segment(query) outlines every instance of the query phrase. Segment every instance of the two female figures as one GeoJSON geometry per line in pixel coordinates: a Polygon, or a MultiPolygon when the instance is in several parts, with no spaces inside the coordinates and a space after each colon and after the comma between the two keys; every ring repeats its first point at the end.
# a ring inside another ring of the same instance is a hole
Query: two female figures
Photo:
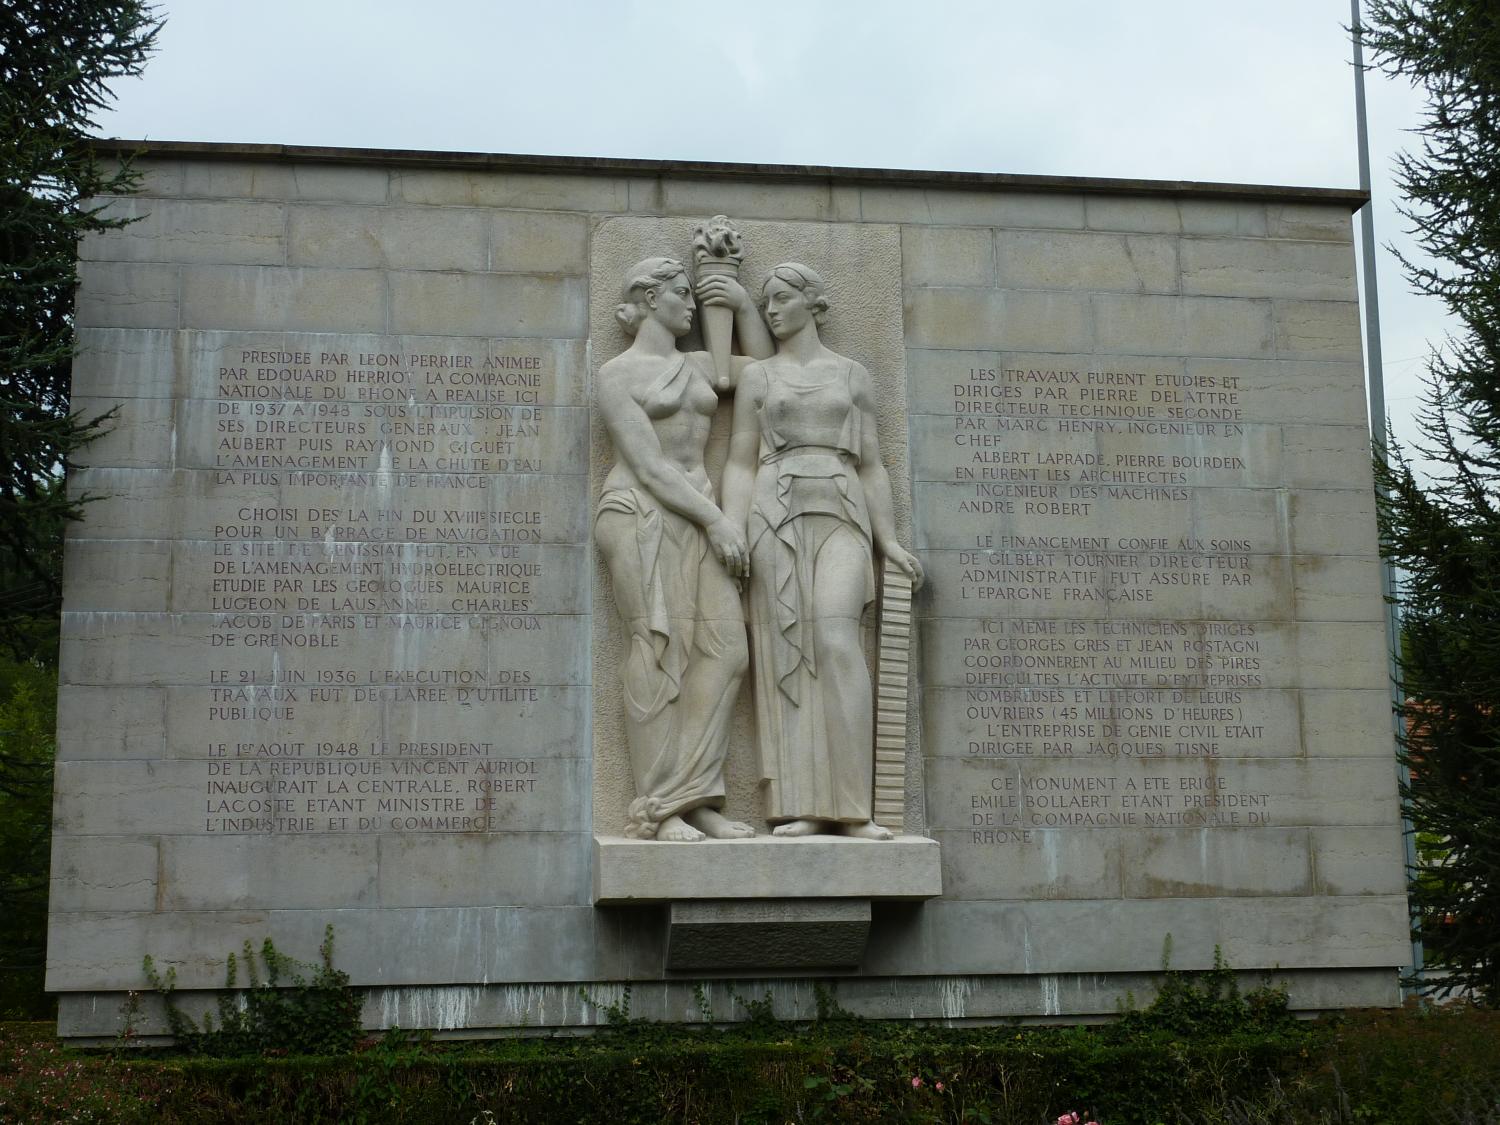
{"type": "Polygon", "coordinates": [[[632,268],[617,315],[635,341],[600,370],[598,404],[619,456],[604,485],[595,529],[631,645],[621,672],[636,799],[631,803],[626,835],[671,840],[749,837],[754,829],[723,817],[725,756],[735,700],[749,660],[737,582],[749,576],[749,625],[754,640],[757,737],[769,819],[780,836],[832,831],[879,840],[891,834],[871,821],[873,704],[870,677],[861,642],[861,616],[874,595],[874,549],[920,581],[920,567],[895,539],[889,482],[876,441],[872,381],[863,367],[823,347],[816,328],[827,308],[820,277],[803,265],[779,265],[764,284],[765,323],[737,281],[719,276],[699,282],[700,299],[733,308],[742,356],[734,357],[732,382],[739,382],[722,508],[715,503],[703,456],[718,396],[709,354],[677,352],[676,342],[693,324],[693,290],[680,262],[655,257],[632,268]]]}

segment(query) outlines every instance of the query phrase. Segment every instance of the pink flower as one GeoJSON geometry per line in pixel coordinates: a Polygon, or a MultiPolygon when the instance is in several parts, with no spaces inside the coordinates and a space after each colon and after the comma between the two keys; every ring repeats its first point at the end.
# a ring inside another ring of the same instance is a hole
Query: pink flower
{"type": "Polygon", "coordinates": [[[1080,1125],[1081,1118],[1077,1112],[1066,1113],[1058,1117],[1056,1125],[1080,1125]]]}
{"type": "Polygon", "coordinates": [[[936,1091],[940,1092],[944,1091],[945,1087],[943,1081],[937,1081],[935,1084],[936,1091]]]}
{"type": "Polygon", "coordinates": [[[913,1088],[918,1088],[923,1084],[922,1079],[918,1076],[913,1076],[911,1080],[911,1084],[913,1088]]]}

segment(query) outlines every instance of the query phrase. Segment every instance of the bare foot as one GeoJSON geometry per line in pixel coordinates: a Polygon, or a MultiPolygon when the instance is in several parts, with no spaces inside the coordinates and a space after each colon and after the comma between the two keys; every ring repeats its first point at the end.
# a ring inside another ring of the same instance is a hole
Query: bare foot
{"type": "Polygon", "coordinates": [[[862,823],[842,825],[842,832],[847,836],[863,839],[876,840],[890,840],[894,838],[894,833],[888,829],[878,825],[873,820],[862,823]]]}
{"type": "Polygon", "coordinates": [[[701,806],[683,814],[682,819],[703,832],[709,837],[717,839],[741,839],[755,836],[755,829],[746,823],[728,820],[718,810],[705,806],[701,806]]]}
{"type": "Polygon", "coordinates": [[[657,830],[656,839],[671,842],[696,842],[705,839],[705,834],[686,823],[681,817],[675,815],[667,818],[661,822],[657,830]]]}
{"type": "Polygon", "coordinates": [[[773,830],[774,836],[787,837],[799,837],[817,834],[823,831],[823,822],[812,819],[797,819],[776,826],[773,830]]]}

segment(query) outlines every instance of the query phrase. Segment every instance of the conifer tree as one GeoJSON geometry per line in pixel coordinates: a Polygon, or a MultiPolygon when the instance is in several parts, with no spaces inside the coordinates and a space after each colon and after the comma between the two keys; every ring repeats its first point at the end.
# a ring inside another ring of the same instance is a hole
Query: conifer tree
{"type": "Polygon", "coordinates": [[[36,635],[56,614],[60,590],[61,534],[65,521],[78,515],[79,501],[66,495],[63,481],[70,455],[101,430],[102,419],[83,419],[68,408],[77,240],[85,233],[123,225],[103,215],[99,196],[129,192],[138,179],[128,168],[100,166],[88,144],[93,118],[112,100],[108,82],[140,73],[159,27],[150,8],[139,0],[0,0],[0,637],[18,656],[51,655],[36,651],[36,635]]]}
{"type": "Polygon", "coordinates": [[[131,191],[137,176],[118,165],[103,167],[94,159],[88,135],[94,118],[110,101],[109,81],[140,73],[160,23],[140,0],[0,0],[0,648],[0,724],[0,1019],[46,1015],[42,985],[47,903],[52,764],[56,707],[56,647],[63,527],[80,512],[81,502],[64,491],[69,457],[100,430],[103,420],[79,417],[69,406],[77,242],[84,233],[123,225],[101,213],[99,197],[131,191]]]}
{"type": "Polygon", "coordinates": [[[1415,287],[1442,300],[1458,326],[1429,358],[1418,465],[1400,449],[1383,475],[1389,498],[1381,505],[1386,554],[1401,569],[1403,650],[1399,676],[1409,728],[1404,752],[1412,774],[1407,797],[1421,852],[1414,897],[1430,966],[1448,971],[1444,991],[1465,988],[1490,1004],[1500,1003],[1500,5],[1494,0],[1371,0],[1365,37],[1380,70],[1412,81],[1428,98],[1417,146],[1396,162],[1403,211],[1426,258],[1402,263],[1415,287]]]}

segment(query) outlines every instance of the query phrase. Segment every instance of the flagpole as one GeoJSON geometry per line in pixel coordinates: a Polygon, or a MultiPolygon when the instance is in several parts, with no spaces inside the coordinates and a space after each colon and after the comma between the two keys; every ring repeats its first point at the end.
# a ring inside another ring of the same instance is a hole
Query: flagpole
{"type": "MultiPolygon", "coordinates": [[[[1374,457],[1382,464],[1388,464],[1388,427],[1383,376],[1372,191],[1363,54],[1361,0],[1351,0],[1351,32],[1353,52],[1359,186],[1367,197],[1360,213],[1369,423],[1374,457]]],[[[1404,702],[1400,686],[1400,629],[1394,568],[1389,559],[1381,559],[1381,587],[1387,608],[1386,621],[1389,674],[1392,698],[1392,732],[1398,746],[1405,735],[1404,721],[1398,707],[1404,702]]],[[[1416,844],[1408,803],[1403,797],[1401,808],[1405,864],[1408,886],[1415,880],[1417,866],[1416,844]]],[[[1411,912],[1411,977],[1420,981],[1424,963],[1419,914],[1411,912]]],[[[1398,782],[1404,787],[1409,780],[1409,770],[1397,761],[1398,782]]],[[[1376,482],[1383,500],[1387,494],[1383,484],[1376,482]]]]}

